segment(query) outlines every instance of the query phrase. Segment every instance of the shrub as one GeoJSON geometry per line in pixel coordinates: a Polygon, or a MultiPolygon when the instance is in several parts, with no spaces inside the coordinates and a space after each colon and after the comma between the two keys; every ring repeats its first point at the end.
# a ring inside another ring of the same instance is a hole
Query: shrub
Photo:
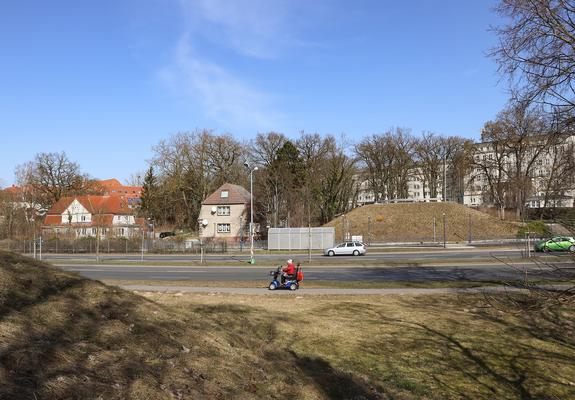
{"type": "Polygon", "coordinates": [[[526,225],[522,226],[518,229],[517,236],[519,238],[524,238],[529,231],[530,236],[537,236],[542,237],[551,235],[551,231],[549,227],[542,221],[529,221],[526,225]]]}

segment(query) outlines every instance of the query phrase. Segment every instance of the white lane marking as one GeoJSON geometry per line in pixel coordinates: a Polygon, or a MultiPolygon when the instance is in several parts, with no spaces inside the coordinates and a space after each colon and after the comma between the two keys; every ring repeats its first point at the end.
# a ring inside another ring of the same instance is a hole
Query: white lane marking
{"type": "MultiPolygon", "coordinates": [[[[67,269],[67,271],[78,272],[148,272],[146,271],[136,271],[133,269],[107,269],[75,268],[67,269]]],[[[209,272],[204,270],[162,270],[160,271],[156,271],[154,272],[169,273],[204,273],[209,272]]]]}

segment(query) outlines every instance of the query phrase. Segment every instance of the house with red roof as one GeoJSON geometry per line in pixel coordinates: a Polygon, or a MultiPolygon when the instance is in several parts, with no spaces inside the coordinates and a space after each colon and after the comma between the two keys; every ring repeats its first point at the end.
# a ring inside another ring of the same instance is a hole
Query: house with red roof
{"type": "Polygon", "coordinates": [[[238,242],[242,240],[246,240],[249,236],[250,206],[251,197],[250,192],[241,186],[228,183],[225,183],[203,201],[198,221],[200,230],[200,239],[212,239],[230,242],[238,242]]]}
{"type": "Polygon", "coordinates": [[[42,228],[43,234],[56,236],[67,235],[75,237],[93,237],[99,235],[103,237],[123,237],[127,238],[141,235],[145,225],[143,219],[135,217],[125,198],[120,196],[98,195],[63,197],[53,205],[46,214],[42,228]]]}
{"type": "Polygon", "coordinates": [[[35,203],[31,201],[32,196],[30,195],[34,192],[34,188],[30,185],[26,185],[22,186],[11,185],[13,186],[0,190],[0,196],[5,200],[12,202],[16,208],[20,208],[28,210],[35,210],[36,214],[41,215],[44,211],[40,205],[35,203]]]}
{"type": "Polygon", "coordinates": [[[117,196],[123,197],[125,198],[129,208],[133,208],[140,204],[141,200],[142,186],[128,186],[121,184],[121,182],[114,178],[111,179],[99,180],[94,181],[102,195],[117,196]]]}

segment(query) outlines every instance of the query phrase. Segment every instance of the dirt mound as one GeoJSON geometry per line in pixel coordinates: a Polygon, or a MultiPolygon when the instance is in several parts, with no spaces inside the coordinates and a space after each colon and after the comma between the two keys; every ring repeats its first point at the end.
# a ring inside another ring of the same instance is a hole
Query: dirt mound
{"type": "Polygon", "coordinates": [[[352,235],[362,235],[365,242],[430,242],[434,240],[434,218],[435,220],[435,237],[437,241],[443,241],[443,222],[445,213],[445,230],[448,241],[462,242],[468,240],[470,228],[472,240],[508,238],[515,238],[518,228],[518,224],[501,221],[489,215],[469,208],[459,204],[447,203],[409,203],[399,204],[369,205],[357,208],[345,215],[337,218],[325,225],[336,228],[336,241],[343,240],[343,225],[347,225],[347,231],[352,235]]]}
{"type": "Polygon", "coordinates": [[[62,399],[67,398],[98,399],[229,399],[278,398],[278,388],[282,389],[280,397],[302,398],[302,390],[307,386],[307,393],[319,393],[314,398],[325,398],[310,385],[306,370],[298,365],[298,358],[287,353],[283,354],[279,369],[269,344],[275,336],[274,318],[261,319],[250,315],[250,307],[190,305],[184,313],[177,313],[172,309],[135,294],[61,271],[52,266],[6,252],[0,252],[0,399],[62,399]]]}

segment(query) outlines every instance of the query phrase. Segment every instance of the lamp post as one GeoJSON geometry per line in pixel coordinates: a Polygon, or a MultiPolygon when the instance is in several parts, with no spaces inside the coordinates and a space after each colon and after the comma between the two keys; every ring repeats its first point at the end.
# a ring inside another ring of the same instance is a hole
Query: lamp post
{"type": "Polygon", "coordinates": [[[258,170],[258,167],[256,166],[252,168],[248,162],[246,161],[244,164],[245,167],[249,169],[250,173],[250,224],[249,228],[250,232],[250,259],[249,264],[255,264],[254,255],[254,241],[253,214],[253,172],[258,170]]]}
{"type": "Polygon", "coordinates": [[[155,220],[152,218],[147,218],[148,225],[147,226],[147,227],[148,232],[151,228],[151,235],[150,234],[150,231],[147,235],[148,239],[148,243],[147,248],[148,246],[148,252],[150,252],[150,248],[151,248],[153,252],[154,245],[155,227],[155,220]],[[150,244],[150,237],[151,236],[151,245],[150,244]]]}
{"type": "Polygon", "coordinates": [[[36,239],[36,233],[35,220],[33,216],[30,218],[31,224],[32,222],[33,240],[33,258],[35,259],[37,258],[36,253],[37,246],[36,239]]]}

